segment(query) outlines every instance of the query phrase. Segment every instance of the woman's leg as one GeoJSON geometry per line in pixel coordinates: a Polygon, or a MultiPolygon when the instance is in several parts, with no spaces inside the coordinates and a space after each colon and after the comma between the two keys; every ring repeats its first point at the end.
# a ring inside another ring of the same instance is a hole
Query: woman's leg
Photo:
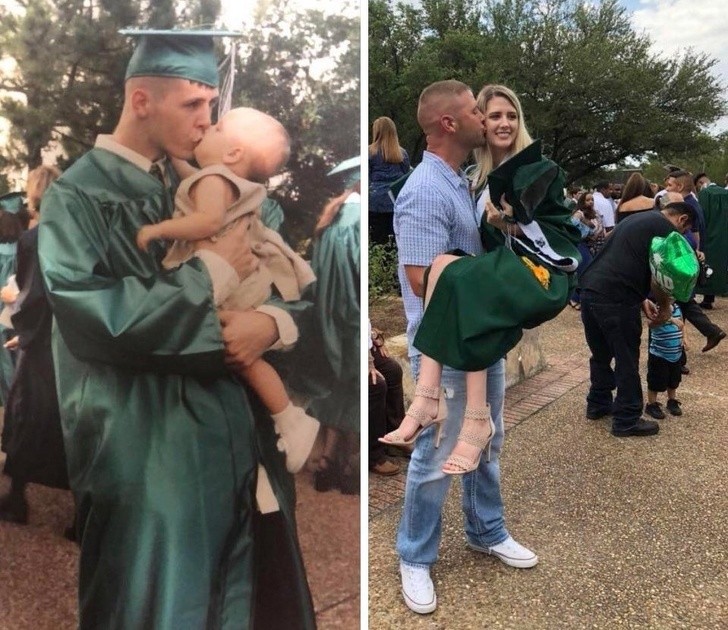
{"type": "Polygon", "coordinates": [[[475,463],[479,458],[481,453],[487,446],[494,433],[494,429],[491,419],[490,409],[487,403],[487,372],[483,371],[466,373],[466,406],[462,428],[456,445],[450,457],[443,467],[443,471],[456,474],[461,473],[468,468],[467,462],[475,463]]]}
{"type": "MultiPolygon", "coordinates": [[[[421,426],[426,426],[438,417],[440,400],[439,392],[442,370],[442,365],[435,360],[423,354],[421,358],[420,369],[414,398],[403,420],[398,429],[385,435],[382,441],[387,442],[396,442],[409,441],[415,434],[421,426]],[[429,418],[429,422],[425,419],[429,418]]],[[[447,265],[459,259],[459,256],[447,255],[439,255],[433,261],[429,273],[425,298],[425,308],[426,308],[440,275],[447,265]]]]}

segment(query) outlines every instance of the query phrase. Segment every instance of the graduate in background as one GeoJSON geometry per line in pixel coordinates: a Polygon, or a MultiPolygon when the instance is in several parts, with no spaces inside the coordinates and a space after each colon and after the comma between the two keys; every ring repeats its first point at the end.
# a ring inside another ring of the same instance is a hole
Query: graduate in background
{"type": "Polygon", "coordinates": [[[314,484],[317,491],[326,491],[338,486],[344,494],[360,494],[359,460],[360,404],[360,227],[361,202],[360,191],[360,157],[345,160],[328,174],[349,173],[345,191],[325,206],[315,227],[311,265],[317,278],[317,293],[315,308],[321,336],[324,356],[332,372],[333,384],[329,395],[311,403],[312,414],[321,421],[324,438],[324,451],[314,475],[314,484]]]}
{"type": "MultiPolygon", "coordinates": [[[[23,199],[24,195],[19,192],[11,192],[0,197],[0,286],[4,289],[2,294],[3,300],[6,304],[12,304],[17,296],[17,287],[13,279],[9,286],[5,289],[14,272],[18,241],[23,231],[27,226],[28,218],[23,199]]],[[[6,404],[15,369],[13,351],[2,345],[14,336],[10,322],[4,319],[0,326],[0,405],[6,404]]]]}

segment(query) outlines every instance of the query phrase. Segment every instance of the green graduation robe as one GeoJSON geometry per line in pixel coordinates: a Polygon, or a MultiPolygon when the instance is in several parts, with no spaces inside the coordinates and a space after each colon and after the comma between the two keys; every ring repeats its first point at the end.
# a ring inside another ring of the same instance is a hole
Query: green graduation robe
{"type": "Polygon", "coordinates": [[[360,381],[360,224],[361,204],[350,197],[342,206],[337,216],[314,243],[311,265],[317,277],[316,311],[325,359],[333,375],[332,391],[327,397],[314,401],[311,406],[314,415],[322,424],[341,430],[359,433],[360,429],[360,408],[359,403],[360,381]]]}
{"type": "Polygon", "coordinates": [[[297,560],[299,591],[290,595],[300,606],[303,629],[316,625],[295,531],[293,482],[276,447],[271,420],[258,414],[257,425],[243,387],[226,371],[220,325],[212,300],[211,282],[203,263],[196,258],[172,271],[162,270],[163,246],[155,242],[147,254],[136,249],[135,238],[139,226],[171,217],[172,197],[157,179],[109,151],[96,148],[85,155],[52,186],[44,197],[39,239],[40,259],[55,318],[53,348],[70,483],[76,499],[82,538],[79,593],[81,628],[166,630],[251,627],[254,588],[252,523],[259,461],[263,463],[289,528],[286,540],[297,560]]]}
{"type": "MultiPolygon", "coordinates": [[[[557,316],[566,304],[575,282],[575,274],[549,268],[550,280],[548,288],[543,287],[518,256],[525,255],[536,264],[545,266],[540,259],[524,251],[513,251],[507,247],[503,234],[488,223],[485,213],[481,220],[481,238],[486,252],[476,256],[465,255],[448,265],[442,272],[433,291],[414,340],[415,347],[440,363],[463,371],[479,371],[487,368],[513,348],[521,339],[524,328],[533,328],[557,316]]],[[[526,222],[536,221],[553,249],[562,256],[578,261],[581,257],[576,246],[580,238],[578,230],[569,220],[570,213],[563,203],[564,174],[554,162],[540,156],[540,145],[535,143],[524,150],[520,163],[513,158],[489,175],[491,198],[499,198],[503,191],[514,208],[515,216],[526,222]]],[[[514,241],[513,250],[520,250],[514,241]]]]}
{"type": "MultiPolygon", "coordinates": [[[[8,339],[6,332],[10,329],[0,324],[0,407],[6,404],[9,391],[15,371],[13,357],[11,351],[3,347],[4,342],[8,339]]],[[[9,278],[14,272],[17,247],[17,243],[0,243],[0,288],[4,287],[7,283],[9,278]]],[[[4,307],[0,303],[0,311],[4,307]]]]}
{"type": "Polygon", "coordinates": [[[705,238],[702,248],[706,256],[706,262],[713,270],[713,274],[706,284],[696,288],[697,292],[718,295],[728,295],[728,190],[716,185],[710,185],[702,189],[697,197],[703,211],[706,225],[705,238]]]}

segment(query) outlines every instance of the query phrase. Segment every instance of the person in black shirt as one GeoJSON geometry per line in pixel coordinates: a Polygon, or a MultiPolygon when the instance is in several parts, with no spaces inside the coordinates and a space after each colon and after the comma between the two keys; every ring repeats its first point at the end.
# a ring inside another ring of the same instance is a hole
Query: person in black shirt
{"type": "Polygon", "coordinates": [[[587,398],[587,418],[596,419],[613,414],[612,434],[619,437],[653,435],[659,431],[659,425],[655,422],[642,419],[643,396],[639,371],[639,358],[642,326],[640,308],[650,320],[657,322],[666,321],[670,316],[669,297],[653,282],[649,266],[649,250],[653,237],[664,237],[676,230],[683,233],[690,229],[695,219],[694,208],[683,202],[672,202],[661,211],[641,213],[620,223],[606,241],[605,245],[581,276],[581,313],[587,343],[591,351],[590,366],[591,385],[587,398]],[[659,304],[646,299],[651,291],[659,304]],[[613,401],[612,393],[615,388],[617,393],[613,401]],[[610,364],[614,358],[614,369],[610,364]]]}

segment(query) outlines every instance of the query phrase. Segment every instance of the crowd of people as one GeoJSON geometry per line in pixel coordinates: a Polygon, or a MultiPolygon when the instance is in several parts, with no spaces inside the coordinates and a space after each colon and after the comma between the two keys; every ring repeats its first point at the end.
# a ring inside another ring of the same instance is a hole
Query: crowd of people
{"type": "MultiPolygon", "coordinates": [[[[530,253],[526,262],[544,289],[554,291],[557,308],[539,313],[543,322],[568,304],[580,311],[589,352],[590,385],[584,413],[588,420],[611,416],[614,437],[638,437],[656,434],[665,415],[658,396],[666,391],[666,411],[675,417],[684,413],[676,393],[683,375],[689,373],[684,344],[685,320],[691,323],[707,338],[702,352],[713,350],[726,335],[706,314],[713,306],[715,294],[725,294],[728,269],[728,191],[711,183],[705,173],[692,174],[673,166],[660,187],[634,172],[623,185],[601,180],[592,189],[564,188],[558,167],[545,158],[523,158],[531,144],[518,97],[505,86],[485,85],[476,98],[469,87],[456,80],[437,82],[422,90],[416,116],[428,143],[421,161],[402,184],[399,172],[388,180],[393,204],[393,225],[399,262],[398,271],[407,322],[408,360],[416,385],[412,404],[405,412],[401,400],[401,376],[395,372],[394,385],[376,367],[382,337],[374,330],[370,347],[370,472],[383,475],[396,474],[400,464],[386,460],[384,447],[410,451],[402,513],[396,541],[404,602],[414,613],[434,612],[438,602],[430,571],[438,557],[444,499],[453,473],[463,475],[463,504],[465,532],[469,547],[519,569],[536,565],[539,557],[508,534],[500,488],[499,455],[503,443],[504,355],[511,346],[504,331],[533,324],[533,315],[511,293],[538,302],[543,294],[519,265],[507,266],[504,250],[530,253]],[[673,278],[664,279],[651,265],[651,247],[667,238],[679,238],[696,272],[689,278],[692,292],[673,298],[673,278]],[[639,366],[643,314],[649,327],[646,405],[639,366]],[[495,337],[490,313],[507,303],[508,323],[495,337]],[[554,287],[562,276],[568,277],[567,290],[559,294],[554,287]],[[525,199],[540,199],[527,209],[521,202],[525,199]],[[469,160],[475,164],[467,173],[462,169],[469,160]],[[695,291],[704,296],[701,303],[695,302],[695,291]],[[530,182],[539,182],[528,196],[530,182]],[[386,397],[395,391],[391,405],[386,397]]],[[[373,182],[369,195],[382,196],[383,184],[373,182]]]]}

